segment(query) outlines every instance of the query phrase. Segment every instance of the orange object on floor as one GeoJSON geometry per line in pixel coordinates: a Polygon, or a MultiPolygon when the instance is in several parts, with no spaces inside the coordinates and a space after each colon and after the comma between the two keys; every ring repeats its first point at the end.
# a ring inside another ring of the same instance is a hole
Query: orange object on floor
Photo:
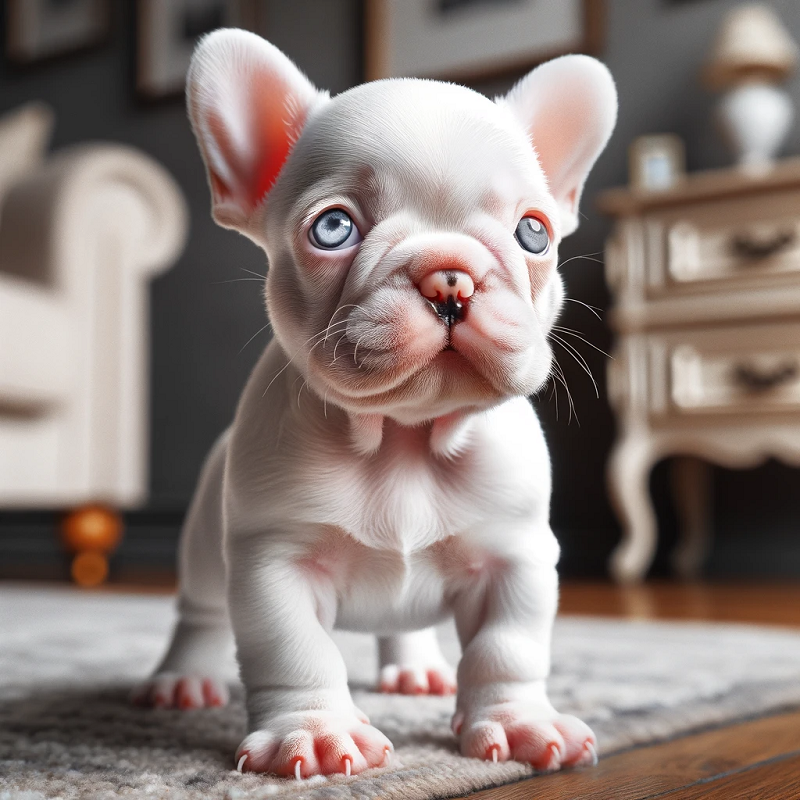
{"type": "Polygon", "coordinates": [[[108,557],[118,546],[122,538],[123,524],[120,514],[113,509],[100,505],[88,505],[72,511],[64,518],[61,528],[61,538],[67,548],[75,554],[71,566],[71,576],[78,585],[88,587],[100,585],[105,581],[108,575],[108,557]]]}

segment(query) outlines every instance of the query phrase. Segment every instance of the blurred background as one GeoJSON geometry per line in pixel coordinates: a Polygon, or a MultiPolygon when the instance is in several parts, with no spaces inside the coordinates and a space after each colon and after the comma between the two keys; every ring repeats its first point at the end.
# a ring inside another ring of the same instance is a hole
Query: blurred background
{"type": "MultiPolygon", "coordinates": [[[[136,580],[170,573],[174,565],[177,535],[203,459],[217,435],[229,424],[245,380],[269,338],[258,277],[266,272],[264,254],[243,237],[213,225],[202,163],[187,121],[180,90],[186,55],[201,32],[232,22],[256,30],[282,49],[319,86],[337,94],[369,77],[412,69],[461,80],[490,96],[504,91],[535,62],[560,52],[589,50],[607,64],[619,86],[619,125],[585,187],[582,226],[560,249],[568,295],[599,309],[599,318],[579,303],[567,303],[561,321],[604,352],[613,348],[603,251],[614,221],[596,208],[600,193],[629,182],[629,147],[641,135],[671,133],[684,144],[686,172],[730,167],[734,161],[713,120],[717,96],[700,79],[721,25],[738,0],[440,1],[434,9],[468,38],[438,49],[418,3],[366,3],[355,0],[253,0],[244,3],[112,0],[6,0],[0,37],[0,159],[0,203],[0,355],[0,452],[0,485],[0,577],[67,578],[71,566],[58,533],[66,512],[97,501],[123,513],[125,534],[110,561],[111,580],[136,580]],[[49,326],[47,286],[59,285],[58,269],[79,270],[93,258],[102,265],[104,252],[120,263],[120,274],[136,275],[136,290],[86,277],[97,303],[106,291],[124,296],[105,335],[99,322],[84,341],[113,337],[133,365],[128,379],[117,376],[94,448],[117,447],[73,493],[53,491],[38,496],[25,490],[25,480],[36,480],[36,463],[23,463],[32,449],[46,459],[55,447],[68,477],[84,468],[63,451],[71,435],[43,425],[64,392],[77,409],[82,401],[72,383],[94,381],[59,350],[63,334],[85,324],[85,313],[59,310],[40,352],[23,335],[26,325],[49,326]],[[46,246],[63,217],[60,202],[67,209],[84,202],[86,211],[74,224],[96,239],[95,221],[110,232],[101,245],[84,254],[79,233],[62,257],[46,246]],[[529,4],[542,19],[517,43],[507,31],[526,32],[514,20],[529,4]],[[30,377],[25,371],[35,358],[52,359],[58,385],[48,388],[51,374],[30,377]],[[139,393],[141,404],[132,410],[137,426],[109,419],[139,393]],[[98,153],[65,149],[98,141],[124,148],[98,153]],[[142,468],[131,476],[119,459],[142,459],[142,468]],[[93,181],[113,183],[91,200],[93,181]],[[39,228],[30,220],[40,213],[46,218],[39,228]],[[113,200],[119,212],[105,214],[113,200]],[[479,15],[494,15],[491,26],[479,15]]],[[[598,384],[566,350],[556,352],[575,405],[571,415],[563,387],[544,389],[534,401],[550,443],[554,474],[552,525],[563,547],[562,575],[601,578],[622,530],[607,495],[605,471],[616,428],[607,393],[607,357],[578,339],[572,341],[598,384]]],[[[795,577],[800,575],[800,538],[796,534],[800,496],[800,472],[770,459],[760,466],[734,470],[714,466],[711,488],[714,539],[704,572],[712,577],[795,577]]],[[[650,483],[660,540],[651,574],[667,575],[677,527],[666,460],[652,470],[650,483]]],[[[762,3],[776,13],[789,37],[800,39],[800,4],[792,0],[762,3]]],[[[780,145],[779,160],[800,153],[800,126],[793,125],[780,145]]],[[[780,77],[791,99],[800,100],[800,78],[788,69],[780,77]]]]}

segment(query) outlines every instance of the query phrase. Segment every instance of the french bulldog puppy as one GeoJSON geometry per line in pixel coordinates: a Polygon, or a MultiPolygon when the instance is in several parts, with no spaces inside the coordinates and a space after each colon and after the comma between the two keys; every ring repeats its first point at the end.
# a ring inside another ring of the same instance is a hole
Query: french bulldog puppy
{"type": "Polygon", "coordinates": [[[556,268],[559,241],[577,228],[581,187],[616,122],[616,92],[608,70],[589,56],[567,56],[539,66],[496,102],[456,84],[402,78],[365,84],[332,98],[316,89],[280,51],[254,34],[222,29],[201,40],[188,75],[188,111],[207,168],[214,220],[249,237],[267,253],[266,303],[274,334],[244,390],[234,423],[209,454],[183,534],[180,559],[180,617],[166,658],[134,698],[142,704],[186,708],[222,704],[228,697],[219,673],[233,633],[251,731],[235,754],[238,768],[286,775],[353,774],[387,763],[393,746],[352,703],[343,658],[329,635],[334,627],[378,635],[383,691],[444,694],[456,691],[456,679],[439,650],[432,626],[454,614],[462,648],[453,729],[465,757],[528,762],[541,771],[595,760],[595,736],[584,723],[553,708],[547,697],[551,630],[557,604],[557,544],[549,525],[550,468],[546,444],[528,397],[546,383],[553,364],[548,335],[563,301],[563,288],[556,268]]]}

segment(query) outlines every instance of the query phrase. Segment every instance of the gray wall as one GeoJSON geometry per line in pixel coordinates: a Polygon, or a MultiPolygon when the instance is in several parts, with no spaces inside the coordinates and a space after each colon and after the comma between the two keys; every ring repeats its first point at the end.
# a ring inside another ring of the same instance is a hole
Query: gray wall
{"type": "MultiPolygon", "coordinates": [[[[166,166],[177,179],[190,202],[192,221],[189,245],[175,268],[154,283],[152,293],[152,494],[154,506],[182,508],[190,496],[200,463],[211,442],[229,421],[245,378],[268,338],[258,283],[246,270],[263,274],[264,256],[243,238],[215,227],[209,218],[207,190],[200,160],[179,101],[147,106],[136,102],[133,91],[133,6],[127,1],[118,5],[112,40],[104,48],[22,72],[0,65],[0,112],[31,98],[46,100],[56,110],[55,148],[88,139],[112,140],[140,147],[166,166]]],[[[599,259],[609,224],[593,210],[593,197],[601,189],[627,181],[627,143],[638,134],[671,131],[686,139],[690,170],[724,165],[729,161],[712,129],[709,117],[712,100],[698,85],[697,74],[722,13],[737,4],[732,0],[607,0],[608,22],[604,58],[618,82],[621,102],[619,128],[589,181],[583,208],[586,217],[579,232],[563,245],[563,260],[589,253],[563,266],[570,295],[603,308],[608,302],[599,259]]],[[[587,346],[580,346],[601,388],[601,399],[595,399],[591,383],[568,356],[560,355],[581,423],[568,422],[566,399],[560,391],[558,420],[547,390],[537,402],[552,447],[555,475],[553,524],[563,541],[567,571],[597,573],[619,533],[605,497],[603,472],[614,424],[603,394],[605,359],[587,346]]],[[[760,534],[758,557],[748,556],[750,567],[800,573],[800,553],[791,547],[791,526],[796,512],[800,475],[772,464],[763,469],[739,474],[718,472],[716,496],[720,534],[712,565],[717,571],[738,570],[743,550],[736,544],[760,534]]],[[[356,0],[270,0],[265,20],[270,38],[301,66],[316,84],[337,93],[361,78],[361,4],[356,0]]],[[[568,304],[563,323],[585,332],[589,340],[607,350],[611,339],[605,326],[576,304],[568,304]]],[[[655,470],[654,489],[667,538],[673,529],[664,468],[655,470]]],[[[800,40],[800,4],[793,0],[771,2],[800,40]]],[[[800,153],[800,126],[785,151],[800,153]]],[[[509,80],[477,87],[491,92],[505,90],[509,80]]],[[[790,89],[800,101],[800,84],[794,79],[790,89]]]]}

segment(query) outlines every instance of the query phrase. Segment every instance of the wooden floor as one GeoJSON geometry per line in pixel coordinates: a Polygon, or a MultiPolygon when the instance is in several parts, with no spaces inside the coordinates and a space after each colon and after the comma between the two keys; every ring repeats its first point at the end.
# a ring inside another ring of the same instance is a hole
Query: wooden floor
{"type": "MultiPolygon", "coordinates": [[[[800,711],[759,719],[673,740],[667,743],[638,748],[602,759],[596,767],[567,771],[469,795],[475,800],[521,800],[534,797],[538,800],[644,800],[657,797],[669,800],[745,800],[800,800],[800,711]]],[[[800,628],[800,584],[702,584],[656,583],[623,588],[604,583],[567,583],[562,586],[560,613],[655,619],[722,621],[775,625],[800,628]]],[[[170,578],[143,585],[110,586],[107,590],[172,591],[170,578]]]]}
{"type": "MultiPolygon", "coordinates": [[[[798,800],[800,796],[800,712],[791,712],[685,737],[662,744],[638,748],[599,760],[598,766],[550,775],[469,795],[475,800],[521,800],[534,797],[538,800],[644,800],[648,798],[727,800],[798,800]]],[[[800,584],[771,585],[741,584],[658,584],[621,588],[603,584],[574,583],[562,587],[561,613],[657,619],[729,621],[800,627],[800,584]]]]}
{"type": "Polygon", "coordinates": [[[656,797],[671,800],[693,800],[697,798],[728,800],[751,798],[759,800],[787,800],[800,798],[800,712],[763,718],[756,721],[678,739],[665,744],[639,748],[600,760],[596,767],[563,772],[469,795],[476,800],[521,800],[535,796],[539,800],[643,800],[656,797]]]}

